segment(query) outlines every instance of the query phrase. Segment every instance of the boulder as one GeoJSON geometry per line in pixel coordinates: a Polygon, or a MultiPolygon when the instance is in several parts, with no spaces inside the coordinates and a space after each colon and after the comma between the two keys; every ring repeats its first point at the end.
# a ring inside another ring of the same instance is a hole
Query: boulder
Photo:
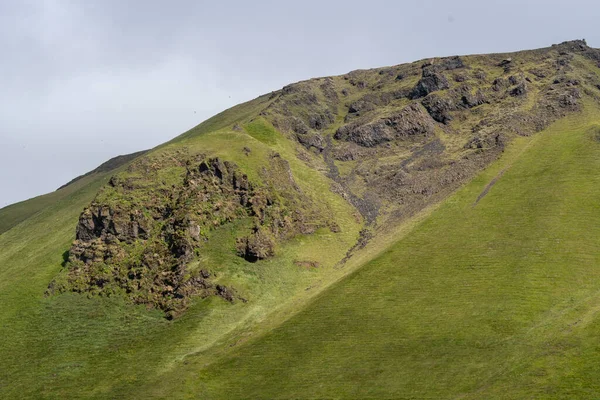
{"type": "Polygon", "coordinates": [[[525,83],[526,82],[522,82],[519,84],[514,88],[510,91],[510,95],[514,97],[518,97],[526,95],[528,91],[527,86],[525,83]]]}
{"type": "Polygon", "coordinates": [[[424,68],[422,77],[417,84],[413,89],[410,94],[410,98],[415,99],[421,98],[426,96],[430,93],[441,90],[448,89],[449,85],[448,81],[444,75],[436,71],[432,68],[424,68]]]}

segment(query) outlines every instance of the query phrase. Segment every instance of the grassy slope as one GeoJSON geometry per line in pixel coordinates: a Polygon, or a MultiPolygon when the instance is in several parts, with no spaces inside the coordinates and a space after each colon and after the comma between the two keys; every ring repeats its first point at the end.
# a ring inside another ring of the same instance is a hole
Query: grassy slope
{"type": "Polygon", "coordinates": [[[308,308],[268,334],[242,347],[224,360],[206,367],[192,359],[150,386],[150,395],[208,398],[321,398],[325,397],[372,398],[410,397],[425,398],[450,398],[599,397],[600,389],[597,379],[600,367],[597,336],[600,325],[596,317],[600,309],[600,178],[600,143],[594,138],[600,113],[588,104],[585,115],[565,119],[532,139],[524,139],[513,146],[529,146],[475,207],[474,201],[487,185],[510,161],[510,156],[501,160],[448,200],[414,232],[317,299],[308,308]]]}
{"type": "MultiPolygon", "coordinates": [[[[192,151],[198,150],[234,161],[243,169],[254,171],[268,159],[267,154],[274,150],[289,160],[298,184],[310,196],[326,204],[342,229],[342,233],[334,234],[325,229],[313,235],[297,238],[281,247],[274,259],[250,264],[237,257],[234,250],[236,226],[226,226],[216,231],[219,246],[204,250],[203,256],[213,264],[212,270],[226,273],[249,301],[232,305],[218,298],[197,301],[183,317],[168,323],[159,313],[127,305],[116,299],[101,299],[69,294],[46,298],[42,295],[48,283],[61,267],[62,256],[74,238],[76,221],[83,207],[88,204],[106,178],[101,179],[58,201],[0,235],[0,335],[3,339],[0,343],[0,398],[35,398],[112,397],[118,393],[130,398],[143,384],[176,365],[188,354],[203,354],[208,360],[285,318],[288,313],[303,304],[315,291],[346,272],[333,267],[356,240],[360,224],[355,218],[353,209],[340,197],[329,191],[329,180],[294,157],[295,148],[289,141],[280,138],[271,126],[260,118],[250,123],[241,122],[245,130],[233,132],[229,120],[220,121],[218,125],[226,128],[220,131],[183,137],[162,147],[159,151],[185,146],[192,151]],[[317,261],[321,267],[312,269],[295,265],[293,261],[317,261]],[[251,149],[250,156],[245,155],[244,146],[251,149]]],[[[257,103],[248,103],[247,107],[254,113],[257,103]]]]}
{"type": "Polygon", "coordinates": [[[92,182],[102,178],[105,174],[93,174],[79,180],[70,185],[53,192],[24,201],[10,205],[0,209],[0,234],[3,233],[49,206],[67,198],[92,182]]]}
{"type": "Polygon", "coordinates": [[[142,151],[136,153],[115,157],[102,164],[95,169],[83,175],[77,177],[59,188],[56,191],[17,203],[8,206],[0,209],[0,234],[4,233],[25,220],[46,208],[61,201],[66,199],[70,196],[96,181],[101,180],[108,174],[114,173],[122,166],[146,152],[142,151]]]}
{"type": "MultiPolygon", "coordinates": [[[[368,397],[413,396],[448,397],[462,393],[476,397],[502,397],[509,387],[514,397],[568,388],[583,396],[595,373],[594,346],[595,279],[599,250],[593,239],[598,234],[596,176],[599,144],[592,141],[586,124],[599,118],[589,108],[586,117],[568,120],[533,139],[518,139],[506,156],[446,203],[410,235],[350,277],[324,293],[304,311],[313,296],[359,266],[396,236],[380,237],[341,270],[333,266],[354,239],[359,228],[350,208],[329,190],[329,182],[295,158],[295,149],[261,119],[247,122],[270,102],[267,95],[219,114],[156,150],[186,146],[232,160],[245,169],[260,166],[273,148],[289,160],[299,184],[310,195],[330,204],[344,232],[335,236],[325,231],[311,237],[301,237],[282,248],[276,259],[250,266],[232,254],[233,226],[215,232],[222,246],[203,250],[217,272],[227,270],[241,290],[250,294],[250,303],[230,305],[216,298],[198,302],[180,319],[168,323],[158,313],[124,304],[117,299],[92,299],[70,294],[44,299],[43,290],[59,269],[63,251],[68,249],[80,210],[88,204],[105,178],[87,181],[29,214],[27,220],[0,235],[0,360],[0,398],[145,397],[368,397]],[[475,208],[471,205],[491,179],[525,148],[526,152],[475,208]],[[312,270],[294,267],[294,260],[319,261],[322,268],[312,270]],[[251,155],[246,157],[242,147],[250,147],[251,155]],[[245,131],[231,130],[237,122],[245,131]],[[297,316],[270,332],[292,315],[297,316]]],[[[404,225],[400,233],[405,234],[413,225],[404,225]]]]}

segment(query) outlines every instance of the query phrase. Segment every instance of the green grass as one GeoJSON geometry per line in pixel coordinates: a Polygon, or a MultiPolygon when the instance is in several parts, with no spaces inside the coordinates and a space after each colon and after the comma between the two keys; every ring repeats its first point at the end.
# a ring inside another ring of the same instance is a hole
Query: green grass
{"type": "MultiPolygon", "coordinates": [[[[251,264],[235,255],[235,239],[251,222],[243,219],[210,232],[211,244],[199,248],[200,257],[190,268],[207,268],[216,273],[215,281],[234,287],[249,301],[230,304],[217,297],[196,300],[183,316],[168,322],[160,312],[129,304],[122,299],[70,294],[45,297],[43,291],[61,269],[64,253],[73,241],[78,216],[108,180],[108,175],[91,175],[58,192],[0,209],[0,398],[531,398],[600,398],[598,344],[600,300],[600,153],[598,105],[587,102],[584,114],[569,117],[536,136],[515,138],[500,159],[441,204],[432,205],[399,226],[380,226],[376,237],[345,264],[337,263],[355,242],[363,222],[352,206],[332,192],[323,161],[306,151],[304,162],[297,157],[298,146],[258,114],[273,100],[267,95],[227,110],[151,152],[146,160],[164,161],[180,151],[217,156],[236,163],[254,182],[261,183],[260,169],[269,167],[269,155],[276,152],[288,161],[299,188],[340,225],[340,234],[324,229],[279,245],[275,258],[251,264]],[[497,182],[476,205],[477,198],[495,178],[497,182]]],[[[167,187],[184,172],[182,165],[160,169],[156,177],[167,187]]],[[[459,158],[465,138],[453,132],[437,132],[459,158]]],[[[337,86],[351,90],[346,103],[364,96],[341,76],[333,78],[337,86]]],[[[459,128],[470,132],[472,122],[491,111],[484,105],[472,121],[454,121],[459,128]]],[[[479,66],[493,76],[502,70],[484,58],[479,66]]],[[[415,85],[417,74],[393,84],[396,89],[415,85]]],[[[590,62],[577,58],[577,70],[596,71],[590,62]]],[[[342,175],[351,173],[354,162],[339,163],[342,175]]],[[[381,76],[359,72],[357,79],[380,80],[381,76]]],[[[393,163],[401,153],[376,161],[393,163]]],[[[386,111],[398,107],[403,100],[392,103],[386,111]]],[[[369,189],[355,182],[358,193],[369,189]]],[[[340,119],[326,133],[333,133],[340,119]]]]}
{"type": "Polygon", "coordinates": [[[61,268],[64,253],[74,238],[77,218],[107,180],[105,176],[56,201],[0,235],[0,342],[0,398],[27,398],[134,397],[141,386],[179,365],[189,354],[202,354],[208,359],[215,359],[250,337],[279,323],[304,304],[315,292],[346,273],[334,266],[355,242],[361,225],[353,215],[354,210],[339,196],[329,191],[329,182],[322,174],[295,158],[295,147],[290,141],[273,138],[276,132],[266,124],[258,121],[247,125],[251,134],[234,130],[228,125],[221,131],[209,132],[161,147],[150,156],[159,158],[185,146],[190,152],[199,152],[233,161],[253,179],[259,179],[258,169],[268,166],[269,154],[275,150],[289,161],[298,185],[334,217],[342,231],[335,234],[324,228],[309,236],[299,236],[279,247],[275,258],[251,264],[234,255],[234,243],[243,225],[227,225],[212,233],[215,245],[201,250],[201,263],[218,274],[216,281],[233,285],[249,302],[230,304],[219,298],[197,300],[181,318],[169,323],[156,311],[126,304],[118,298],[102,298],[71,294],[44,297],[45,288],[61,268]],[[295,265],[297,261],[318,262],[319,268],[305,268],[295,265]],[[269,146],[259,139],[271,134],[269,146]],[[244,147],[252,149],[247,156],[244,147]]]}
{"type": "Polygon", "coordinates": [[[600,298],[600,144],[594,138],[593,126],[600,116],[588,107],[587,113],[560,122],[533,139],[524,139],[515,145],[525,149],[480,202],[473,205],[482,190],[506,165],[503,159],[449,199],[407,237],[320,296],[311,305],[279,327],[258,338],[218,362],[208,365],[201,355],[189,359],[148,387],[148,395],[203,398],[496,398],[599,397],[600,354],[597,339],[600,298]]]}
{"type": "Polygon", "coordinates": [[[70,185],[53,192],[24,201],[10,205],[0,209],[0,234],[5,232],[49,206],[63,200],[90,183],[104,176],[104,174],[96,174],[91,176],[87,176],[70,185]]]}

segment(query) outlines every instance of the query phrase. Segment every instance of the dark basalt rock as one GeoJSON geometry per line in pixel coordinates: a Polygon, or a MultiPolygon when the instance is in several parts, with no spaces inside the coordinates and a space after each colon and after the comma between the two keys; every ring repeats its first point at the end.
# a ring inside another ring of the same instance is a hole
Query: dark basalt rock
{"type": "Polygon", "coordinates": [[[306,149],[314,148],[318,150],[318,151],[322,151],[325,147],[325,142],[322,136],[318,134],[307,134],[303,135],[298,135],[296,136],[299,143],[303,145],[306,149]]]}
{"type": "Polygon", "coordinates": [[[334,137],[339,140],[344,140],[351,141],[365,147],[372,147],[382,143],[392,141],[394,138],[392,133],[383,121],[377,121],[377,122],[364,125],[354,124],[344,126],[338,129],[334,137]]]}
{"type": "Polygon", "coordinates": [[[502,77],[497,77],[493,82],[491,88],[492,90],[497,92],[502,90],[506,88],[510,85],[508,81],[502,77]]]}
{"type": "Polygon", "coordinates": [[[500,66],[504,67],[512,63],[512,58],[506,58],[508,59],[504,59],[498,63],[498,66],[500,66]]]}
{"type": "Polygon", "coordinates": [[[510,91],[510,95],[514,97],[518,97],[526,95],[528,91],[525,82],[522,82],[519,84],[514,88],[510,91]]]}
{"type": "Polygon", "coordinates": [[[563,108],[571,108],[576,109],[579,103],[578,100],[582,97],[580,92],[577,88],[568,89],[564,94],[560,95],[559,100],[559,105],[563,108]]]}
{"type": "Polygon", "coordinates": [[[237,254],[250,262],[255,262],[259,260],[268,258],[274,256],[274,251],[275,241],[271,235],[263,230],[259,229],[255,229],[252,235],[248,236],[249,237],[238,238],[236,244],[237,254]]]}
{"type": "Polygon", "coordinates": [[[375,109],[375,104],[369,101],[362,99],[360,99],[350,105],[348,111],[350,113],[356,113],[368,111],[371,111],[375,109]]]}
{"type": "Polygon", "coordinates": [[[425,68],[421,79],[413,89],[411,92],[409,97],[412,99],[416,99],[424,97],[433,92],[436,91],[447,89],[449,88],[449,83],[445,76],[439,72],[436,72],[434,68],[425,68]]]}
{"type": "Polygon", "coordinates": [[[350,117],[358,116],[358,114],[374,110],[378,107],[388,105],[394,96],[394,93],[388,93],[384,92],[379,95],[373,94],[368,94],[362,97],[358,100],[350,104],[348,110],[350,117]]]}
{"type": "Polygon", "coordinates": [[[465,94],[461,97],[462,104],[467,108],[472,108],[486,103],[487,99],[484,93],[483,93],[479,88],[475,94],[473,94],[469,93],[465,94]]]}
{"type": "Polygon", "coordinates": [[[458,56],[451,56],[453,57],[449,57],[441,59],[441,61],[435,64],[434,65],[438,71],[445,70],[453,70],[466,67],[462,59],[458,56]]]}
{"type": "Polygon", "coordinates": [[[452,119],[450,112],[456,109],[456,106],[452,100],[448,98],[440,96],[436,94],[429,94],[426,98],[422,100],[422,104],[434,120],[441,123],[445,124],[449,123],[452,119]]]}
{"type": "Polygon", "coordinates": [[[481,81],[485,81],[487,79],[487,75],[486,72],[480,69],[474,71],[473,76],[477,79],[481,81]]]}
{"type": "Polygon", "coordinates": [[[350,141],[365,147],[372,147],[387,142],[402,138],[417,136],[425,136],[433,133],[433,122],[425,110],[416,103],[412,103],[404,108],[398,113],[368,124],[354,123],[348,124],[339,128],[334,136],[336,140],[350,141]]]}
{"type": "Polygon", "coordinates": [[[299,134],[306,134],[310,131],[309,130],[308,126],[299,118],[295,117],[293,117],[291,121],[291,129],[295,132],[299,134]]]}
{"type": "Polygon", "coordinates": [[[84,211],[80,217],[79,223],[76,229],[76,240],[89,241],[97,237],[104,238],[111,236],[121,241],[130,242],[138,238],[147,239],[148,222],[144,219],[140,213],[134,212],[126,213],[116,212],[105,206],[97,205],[89,208],[84,211]]]}
{"type": "Polygon", "coordinates": [[[332,113],[328,109],[324,113],[320,114],[314,114],[309,116],[309,126],[313,129],[320,130],[324,129],[334,122],[335,118],[332,113]]]}

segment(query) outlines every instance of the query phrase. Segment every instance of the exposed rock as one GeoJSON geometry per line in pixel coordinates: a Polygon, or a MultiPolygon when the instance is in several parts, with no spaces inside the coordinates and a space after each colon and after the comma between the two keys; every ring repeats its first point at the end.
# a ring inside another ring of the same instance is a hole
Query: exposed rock
{"type": "Polygon", "coordinates": [[[519,84],[514,88],[510,91],[510,95],[516,97],[523,96],[527,94],[527,85],[524,83],[526,82],[522,82],[519,84]]]}
{"type": "Polygon", "coordinates": [[[579,40],[566,41],[559,44],[553,44],[552,47],[560,49],[559,51],[570,52],[579,52],[589,50],[589,48],[584,38],[579,40]]]}
{"type": "Polygon", "coordinates": [[[344,143],[343,145],[336,147],[333,151],[332,157],[338,161],[348,161],[357,160],[361,158],[364,154],[363,153],[362,148],[353,143],[344,143]]]}
{"type": "Polygon", "coordinates": [[[374,123],[362,125],[358,124],[345,125],[338,129],[334,137],[339,140],[344,140],[351,141],[365,147],[371,147],[386,142],[388,142],[394,139],[393,134],[384,122],[380,120],[374,123]]]}
{"type": "Polygon", "coordinates": [[[329,110],[327,110],[323,113],[319,114],[314,114],[309,116],[309,124],[310,128],[318,130],[324,129],[328,126],[335,121],[335,118],[329,110]]]}
{"type": "Polygon", "coordinates": [[[433,122],[425,110],[416,103],[412,103],[404,108],[398,113],[388,117],[380,119],[374,122],[365,124],[358,123],[348,124],[339,128],[334,136],[336,140],[350,141],[365,147],[372,147],[387,142],[401,138],[416,136],[426,136],[433,133],[433,122]]]}
{"type": "Polygon", "coordinates": [[[372,94],[368,94],[362,97],[358,100],[350,104],[349,107],[348,112],[357,116],[357,114],[374,110],[377,107],[388,105],[391,100],[394,96],[393,94],[385,92],[379,95],[372,94]]]}
{"type": "Polygon", "coordinates": [[[470,139],[464,147],[467,149],[480,149],[498,147],[503,148],[505,144],[505,140],[503,135],[499,133],[495,133],[485,136],[481,136],[477,135],[470,139]]]}
{"type": "Polygon", "coordinates": [[[304,195],[294,180],[287,162],[275,153],[270,158],[270,169],[259,172],[264,186],[254,186],[234,163],[218,158],[206,158],[200,155],[182,159],[180,154],[164,155],[160,169],[157,161],[143,159],[127,171],[134,177],[110,179],[113,184],[104,188],[93,203],[81,215],[64,273],[60,274],[49,286],[48,292],[74,291],[107,296],[120,293],[133,302],[159,308],[170,318],[177,316],[186,309],[191,297],[220,296],[231,302],[238,297],[232,289],[212,284],[210,273],[204,268],[191,273],[187,268],[188,263],[194,259],[202,244],[210,240],[212,230],[241,218],[252,218],[255,227],[248,236],[238,239],[237,243],[244,243],[244,258],[254,261],[272,256],[277,242],[286,240],[298,234],[310,234],[320,227],[330,226],[335,223],[318,211],[311,200],[304,195]],[[155,173],[171,169],[176,173],[181,164],[186,166],[185,174],[169,187],[165,187],[155,173]],[[157,168],[155,172],[148,167],[157,168]]]}
{"type": "Polygon", "coordinates": [[[257,228],[252,235],[237,239],[236,246],[238,255],[251,262],[255,262],[259,260],[268,258],[274,256],[274,247],[275,245],[273,237],[267,232],[257,228]]]}
{"type": "Polygon", "coordinates": [[[465,94],[461,97],[462,104],[466,107],[468,108],[472,108],[483,104],[487,102],[487,99],[484,93],[484,92],[479,89],[478,89],[476,93],[474,94],[469,93],[465,94]]]}
{"type": "Polygon", "coordinates": [[[498,92],[509,86],[509,82],[505,79],[503,77],[499,77],[495,79],[492,84],[491,89],[498,92]]]}
{"type": "Polygon", "coordinates": [[[517,77],[513,75],[509,76],[508,80],[511,86],[512,85],[516,85],[523,80],[523,77],[517,77]]]}
{"type": "Polygon", "coordinates": [[[338,101],[338,97],[334,82],[332,78],[328,77],[324,79],[324,82],[320,85],[320,89],[327,100],[334,102],[338,101]]]}
{"type": "Polygon", "coordinates": [[[446,70],[453,70],[466,67],[461,57],[457,56],[452,56],[450,57],[442,58],[440,62],[435,64],[435,68],[439,71],[446,70]]]}
{"type": "Polygon", "coordinates": [[[498,66],[500,66],[504,67],[512,63],[512,58],[508,57],[510,58],[503,59],[499,64],[498,62],[498,66]]]}
{"type": "Polygon", "coordinates": [[[431,94],[426,97],[422,101],[423,106],[427,109],[432,118],[438,122],[445,124],[449,123],[452,119],[450,112],[451,111],[455,110],[456,106],[452,100],[446,97],[441,96],[436,94],[431,94]]]}
{"type": "Polygon", "coordinates": [[[321,135],[317,134],[306,134],[304,135],[297,135],[298,142],[308,149],[312,147],[320,151],[324,150],[325,144],[324,140],[321,135]]]}
{"type": "Polygon", "coordinates": [[[295,117],[293,117],[291,121],[291,129],[295,132],[299,134],[306,134],[310,131],[309,130],[308,126],[299,118],[295,117]]]}
{"type": "Polygon", "coordinates": [[[432,92],[449,88],[449,84],[445,76],[441,73],[437,72],[432,68],[427,68],[423,70],[423,74],[421,79],[413,89],[409,96],[413,99],[415,99],[427,96],[428,94],[432,92]]]}
{"type": "Polygon", "coordinates": [[[536,77],[540,79],[543,79],[547,77],[548,75],[547,71],[544,70],[540,68],[533,68],[528,71],[536,77]]]}
{"type": "Polygon", "coordinates": [[[367,100],[364,99],[360,99],[350,104],[348,111],[350,113],[357,113],[366,111],[370,111],[375,109],[375,104],[367,100]]]}
{"type": "Polygon", "coordinates": [[[474,71],[473,76],[477,79],[481,81],[485,81],[487,79],[487,75],[486,72],[480,69],[474,71]]]}
{"type": "Polygon", "coordinates": [[[575,88],[572,88],[560,96],[559,101],[559,105],[564,108],[576,108],[578,105],[578,101],[581,97],[581,94],[579,90],[575,88]]]}

